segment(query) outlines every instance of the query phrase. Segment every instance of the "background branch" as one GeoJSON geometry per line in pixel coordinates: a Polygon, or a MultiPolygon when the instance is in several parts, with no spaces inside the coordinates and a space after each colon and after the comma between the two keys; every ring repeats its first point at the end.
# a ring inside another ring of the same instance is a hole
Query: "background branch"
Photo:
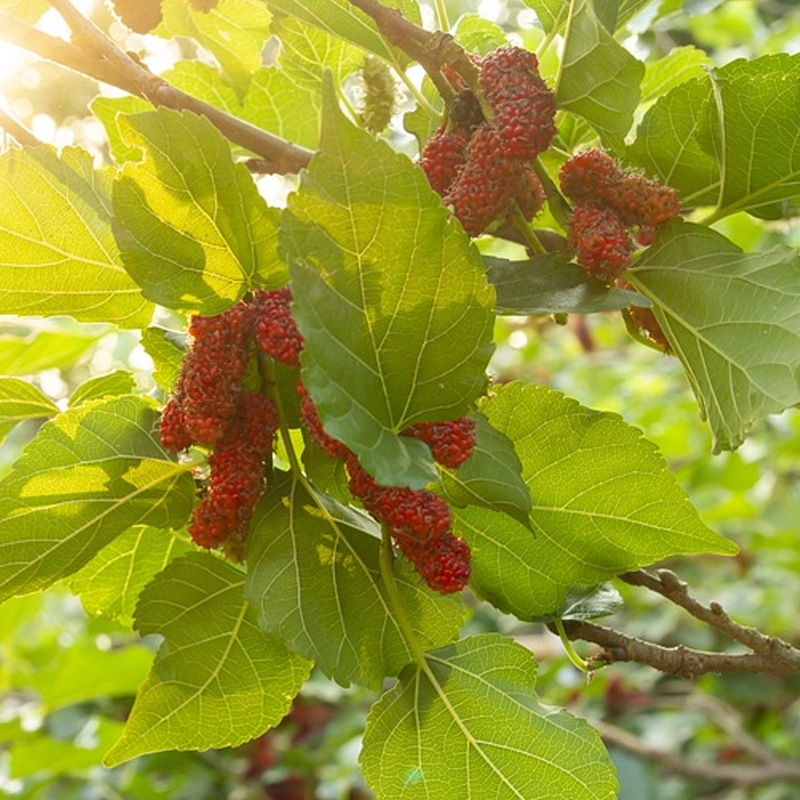
{"type": "Polygon", "coordinates": [[[66,0],[51,0],[52,4],[64,17],[71,29],[73,41],[69,42],[48,35],[4,12],[0,12],[0,38],[40,57],[149,101],[154,105],[180,110],[189,110],[206,117],[227,138],[256,154],[277,173],[294,173],[308,165],[313,153],[231,115],[177,89],[116,46],[110,39],[66,0]]]}

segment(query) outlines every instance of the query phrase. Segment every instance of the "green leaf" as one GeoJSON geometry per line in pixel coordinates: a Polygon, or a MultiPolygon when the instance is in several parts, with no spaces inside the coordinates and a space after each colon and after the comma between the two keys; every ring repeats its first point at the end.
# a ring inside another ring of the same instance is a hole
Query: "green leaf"
{"type": "Polygon", "coordinates": [[[90,110],[104,126],[111,155],[116,164],[122,164],[127,161],[139,161],[143,155],[142,149],[135,145],[129,145],[124,141],[120,127],[120,120],[127,116],[153,110],[154,106],[146,100],[130,95],[119,97],[108,97],[100,95],[90,102],[90,110]]]}
{"type": "Polygon", "coordinates": [[[191,113],[162,109],[119,119],[124,142],[139,147],[147,154],[141,163],[126,162],[114,186],[114,230],[126,268],[147,297],[167,307],[212,315],[227,309],[255,285],[283,285],[287,274],[276,253],[278,211],[267,207],[245,166],[233,162],[227,140],[204,118],[191,113]]]}
{"type": "Polygon", "coordinates": [[[331,70],[336,84],[341,85],[347,77],[358,70],[363,64],[364,55],[363,50],[324,31],[310,26],[295,17],[278,17],[272,27],[273,33],[280,39],[281,47],[278,57],[280,66],[290,80],[300,88],[319,95],[321,91],[323,76],[326,70],[331,70]]]}
{"type": "Polygon", "coordinates": [[[94,641],[82,640],[61,651],[57,659],[36,670],[29,678],[28,685],[38,693],[47,711],[53,710],[89,700],[110,697],[134,696],[153,663],[153,654],[151,649],[140,644],[132,644],[105,650],[98,648],[94,641]]]}
{"type": "Polygon", "coordinates": [[[641,431],[623,422],[617,415],[592,410],[546,387],[513,383],[496,387],[493,396],[480,408],[492,425],[513,440],[532,499],[531,530],[498,512],[472,507],[453,510],[455,534],[467,539],[473,554],[472,588],[499,608],[525,620],[554,613],[574,587],[593,586],[616,575],[677,554],[705,553],[734,554],[736,547],[706,527],[654,445],[642,438],[641,431]]]}
{"type": "Polygon", "coordinates": [[[684,202],[693,205],[715,205],[714,217],[719,218],[741,210],[770,219],[784,217],[788,202],[800,197],[800,150],[797,146],[800,127],[800,105],[796,101],[794,89],[800,77],[800,55],[775,54],[748,61],[740,59],[711,72],[708,76],[685,83],[668,93],[645,115],[630,153],[632,159],[680,191],[684,202]]]}
{"type": "Polygon", "coordinates": [[[261,56],[264,44],[269,35],[271,16],[262,0],[220,0],[216,7],[207,12],[197,10],[183,0],[165,0],[163,7],[164,20],[153,33],[167,38],[182,36],[191,37],[214,55],[231,83],[242,93],[246,89],[252,73],[258,70],[262,64],[261,56]]]}
{"type": "Polygon", "coordinates": [[[34,375],[49,369],[61,369],[71,366],[101,337],[97,334],[91,335],[58,330],[44,330],[26,337],[12,336],[0,336],[0,374],[17,376],[24,375],[34,375]]]}
{"type": "Polygon", "coordinates": [[[581,116],[592,125],[608,148],[614,150],[622,149],[625,136],[633,122],[633,116],[640,99],[640,83],[645,71],[644,65],[614,40],[593,14],[587,0],[579,0],[574,5],[565,36],[564,49],[556,93],[558,107],[581,116]]]}
{"type": "Polygon", "coordinates": [[[231,114],[298,145],[314,149],[318,144],[321,112],[321,95],[319,86],[314,90],[309,90],[292,81],[285,71],[274,67],[263,67],[253,74],[246,91],[241,98],[223,80],[218,71],[209,65],[194,61],[184,61],[177,64],[163,76],[178,88],[231,114]]]}
{"type": "Polygon", "coordinates": [[[354,450],[363,465],[381,484],[420,487],[437,476],[428,448],[416,439],[396,435],[416,421],[456,418],[466,413],[485,385],[485,369],[492,351],[494,292],[487,283],[479,254],[430,188],[423,173],[403,155],[349,123],[339,111],[332,86],[328,85],[321,149],[302,175],[299,191],[291,196],[281,224],[281,244],[289,265],[296,297],[292,308],[307,345],[302,356],[303,378],[328,432],[354,450]]]}
{"type": "Polygon", "coordinates": [[[521,476],[522,467],[511,440],[502,433],[491,426],[485,416],[476,413],[472,415],[476,422],[476,443],[471,456],[460,468],[453,470],[443,470],[442,495],[451,505],[477,505],[506,513],[523,524],[527,526],[531,507],[530,491],[521,476]]]}
{"type": "Polygon", "coordinates": [[[87,403],[67,411],[45,424],[0,485],[0,599],[44,588],[76,571],[123,531],[134,525],[151,524],[160,527],[180,527],[190,515],[194,498],[194,482],[190,474],[191,464],[179,464],[162,450],[155,432],[157,413],[151,401],[138,397],[120,397],[87,403]]]}
{"type": "Polygon", "coordinates": [[[752,422],[800,403],[800,262],[796,250],[780,246],[763,253],[745,253],[722,235],[703,226],[677,221],[666,227],[628,275],[636,287],[652,301],[655,316],[685,368],[703,415],[708,418],[715,440],[715,451],[738,448],[752,422]]]}
{"type": "Polygon", "coordinates": [[[262,634],[256,623],[254,609],[242,598],[245,576],[238,568],[210,554],[193,552],[168,565],[145,590],[136,609],[136,627],[143,635],[161,634],[164,638],[152,670],[139,691],[122,736],[105,757],[105,765],[111,767],[142,754],[168,750],[202,750],[240,745],[257,737],[280,721],[310,672],[311,663],[287,650],[279,639],[262,634]]]}
{"type": "Polygon", "coordinates": [[[134,377],[128,370],[117,370],[105,375],[96,376],[88,379],[78,386],[69,398],[69,407],[74,407],[86,402],[113,395],[133,394],[136,387],[134,377]]]}
{"type": "Polygon", "coordinates": [[[188,340],[187,335],[156,326],[151,326],[143,331],[141,343],[144,349],[153,361],[154,366],[153,379],[160,388],[167,392],[172,391],[179,376],[188,346],[188,340]]]}
{"type": "MultiPolygon", "coordinates": [[[[259,610],[259,623],[266,632],[279,635],[291,649],[315,661],[320,669],[344,686],[354,681],[378,689],[386,676],[396,675],[412,658],[379,576],[380,529],[370,516],[343,506],[320,493],[311,497],[297,484],[276,487],[260,505],[248,536],[248,577],[246,596],[259,610]]],[[[438,595],[427,589],[406,559],[396,559],[396,581],[407,614],[417,637],[424,647],[436,647],[456,639],[463,619],[463,605],[459,597],[438,595]]]]}
{"type": "Polygon", "coordinates": [[[147,584],[175,558],[184,554],[191,549],[190,545],[166,531],[146,526],[135,526],[124,532],[101,550],[81,569],[67,578],[66,583],[72,593],[80,597],[83,607],[89,614],[102,615],[118,620],[127,625],[132,622],[135,608],[139,595],[147,584]]]}
{"type": "Polygon", "coordinates": [[[6,377],[0,377],[0,440],[20,422],[26,419],[31,419],[54,416],[59,413],[59,409],[52,400],[45,395],[35,386],[18,378],[6,377]]]}
{"type": "Polygon", "coordinates": [[[459,800],[470,797],[490,797],[496,800],[519,800],[523,798],[569,798],[573,800],[614,800],[617,787],[613,765],[597,733],[584,721],[541,704],[535,694],[536,664],[528,650],[500,635],[489,634],[467,638],[452,646],[426,654],[424,666],[412,664],[402,673],[397,684],[374,705],[368,718],[361,757],[364,777],[380,800],[410,800],[420,798],[459,800]]]}
{"type": "MultiPolygon", "coordinates": [[[[400,48],[393,48],[383,37],[378,30],[372,18],[346,0],[317,0],[313,3],[309,3],[305,0],[266,0],[268,6],[274,13],[297,19],[330,35],[372,52],[390,63],[403,67],[411,63],[409,58],[400,48]]],[[[386,0],[381,5],[399,9],[405,17],[419,24],[419,8],[415,0],[386,0]]]]}
{"type": "Polygon", "coordinates": [[[556,254],[549,254],[525,260],[513,261],[484,255],[488,281],[495,287],[497,298],[497,313],[515,315],[522,314],[591,313],[621,309],[630,305],[647,306],[648,302],[638,293],[609,286],[587,274],[584,269],[556,254]]]}
{"type": "Polygon", "coordinates": [[[570,4],[564,0],[522,0],[526,5],[534,10],[540,23],[547,34],[557,32],[566,24],[569,14],[570,4]]]}
{"type": "Polygon", "coordinates": [[[582,587],[575,587],[570,591],[562,604],[550,614],[534,617],[529,621],[544,623],[550,623],[557,619],[564,620],[588,620],[601,618],[618,612],[624,605],[623,599],[617,590],[609,584],[586,588],[582,587]]]}
{"type": "Polygon", "coordinates": [[[641,85],[642,101],[647,102],[652,101],[668,92],[677,86],[689,80],[706,76],[705,68],[710,65],[711,61],[709,57],[704,51],[691,46],[675,47],[663,57],[652,63],[647,65],[641,85]]]}
{"type": "Polygon", "coordinates": [[[637,130],[636,138],[626,152],[626,159],[650,174],[657,175],[663,183],[678,190],[685,205],[714,205],[719,192],[719,169],[714,153],[715,146],[710,131],[710,123],[714,112],[708,76],[680,84],[658,100],[646,114],[637,130]]]}
{"type": "Polygon", "coordinates": [[[0,156],[0,306],[26,316],[68,315],[85,322],[101,321],[132,328],[146,326],[152,314],[152,306],[143,299],[141,291],[126,273],[112,234],[110,201],[111,173],[93,170],[91,154],[75,148],[65,148],[59,157],[52,147],[11,148],[0,156]]]}
{"type": "Polygon", "coordinates": [[[457,21],[453,35],[455,39],[463,48],[469,52],[483,55],[505,44],[507,40],[504,30],[497,24],[480,16],[479,14],[468,13],[462,15],[457,21]]]}

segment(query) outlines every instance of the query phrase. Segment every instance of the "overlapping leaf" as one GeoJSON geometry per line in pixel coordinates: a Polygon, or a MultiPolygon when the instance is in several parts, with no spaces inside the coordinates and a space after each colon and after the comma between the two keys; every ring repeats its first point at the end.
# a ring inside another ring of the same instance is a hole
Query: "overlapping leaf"
{"type": "Polygon", "coordinates": [[[81,321],[110,322],[122,327],[139,327],[148,324],[153,309],[124,269],[111,229],[111,173],[93,170],[91,154],[78,149],[66,148],[59,157],[50,146],[24,149],[11,148],[0,156],[0,306],[17,314],[42,316],[69,315],[81,321]]]}
{"type": "Polygon", "coordinates": [[[800,196],[800,150],[797,146],[800,127],[800,105],[797,87],[800,76],[800,56],[777,54],[748,61],[738,60],[713,71],[707,76],[682,84],[665,95],[644,117],[628,157],[679,190],[684,202],[693,205],[716,205],[715,215],[720,217],[742,209],[767,219],[784,216],[786,203],[800,196]]]}
{"type": "Polygon", "coordinates": [[[81,569],[66,580],[70,591],[79,596],[86,611],[91,614],[101,614],[128,624],[132,622],[136,604],[143,589],[171,560],[186,553],[190,549],[190,545],[166,531],[146,526],[136,526],[126,531],[105,547],[81,569]]]}
{"type": "Polygon", "coordinates": [[[365,778],[380,800],[492,798],[496,800],[555,797],[573,800],[614,800],[617,787],[614,768],[597,732],[584,721],[542,705],[535,694],[536,665],[529,651],[505,637],[489,634],[466,639],[454,645],[425,655],[425,665],[412,664],[401,674],[399,682],[373,706],[368,719],[361,758],[365,778]]]}
{"type": "Polygon", "coordinates": [[[493,428],[482,414],[473,414],[476,423],[475,434],[476,442],[471,456],[462,466],[454,470],[443,470],[442,493],[449,503],[456,505],[476,505],[501,511],[527,525],[531,506],[530,491],[521,476],[521,464],[510,439],[504,434],[493,428]]]}
{"type": "MultiPolygon", "coordinates": [[[[274,13],[297,19],[326,33],[374,53],[388,61],[400,65],[407,65],[410,59],[402,50],[392,47],[380,33],[372,18],[346,0],[317,0],[313,3],[309,3],[304,0],[266,0],[268,6],[274,13]]],[[[405,17],[415,22],[419,22],[419,7],[415,0],[385,0],[382,5],[395,8],[401,11],[405,17]]]]}
{"type": "Polygon", "coordinates": [[[170,564],[145,590],[136,609],[136,628],[143,634],[161,634],[164,638],[151,672],[141,687],[121,738],[107,754],[104,762],[110,767],[142,754],[167,750],[201,750],[238,745],[253,739],[279,722],[308,676],[312,663],[288,651],[278,638],[264,635],[257,626],[255,610],[243,599],[244,574],[228,562],[206,553],[192,553],[170,564]]]}
{"type": "Polygon", "coordinates": [[[319,84],[314,91],[294,83],[285,70],[274,67],[264,67],[253,73],[246,91],[240,95],[224,82],[218,71],[209,65],[194,61],[182,61],[164,75],[172,84],[193,96],[295,144],[314,149],[318,143],[321,111],[321,97],[319,84]]]}
{"type": "Polygon", "coordinates": [[[11,377],[0,377],[0,441],[14,427],[23,420],[54,416],[59,410],[55,403],[34,385],[20,379],[11,377]]]}
{"type": "MultiPolygon", "coordinates": [[[[379,576],[380,533],[377,522],[322,495],[308,496],[299,484],[278,486],[260,507],[248,537],[248,580],[245,594],[259,611],[259,623],[267,633],[280,635],[290,648],[315,661],[324,672],[344,686],[354,681],[377,689],[386,675],[396,675],[413,658],[379,576]]],[[[398,558],[396,580],[402,601],[418,640],[426,647],[437,647],[456,639],[464,611],[459,598],[439,596],[426,588],[407,561],[398,558]]]]}
{"type": "Polygon", "coordinates": [[[41,330],[29,336],[0,336],[0,374],[9,376],[34,375],[48,369],[69,367],[98,340],[99,334],[76,333],[66,330],[41,330]]]}
{"type": "Polygon", "coordinates": [[[714,436],[716,450],[737,448],[753,421],[800,403],[800,260],[795,250],[780,246],[763,253],[745,253],[719,233],[705,227],[677,221],[669,226],[629,274],[634,285],[652,301],[654,313],[686,370],[702,412],[707,417],[714,436]]]}
{"type": "Polygon", "coordinates": [[[302,358],[304,380],[328,432],[347,445],[381,484],[422,486],[436,476],[428,448],[418,440],[396,435],[415,421],[455,418],[466,413],[485,385],[484,371],[491,354],[494,294],[486,280],[481,260],[457,222],[450,218],[422,172],[405,157],[349,123],[339,112],[332,86],[328,84],[321,149],[303,175],[299,192],[292,195],[281,225],[281,245],[287,257],[295,291],[294,314],[307,343],[302,358]]]}
{"type": "Polygon", "coordinates": [[[619,309],[632,305],[646,305],[647,301],[637,293],[609,286],[587,274],[586,270],[555,253],[526,260],[509,260],[488,256],[484,257],[488,279],[495,288],[497,297],[497,313],[502,314],[535,314],[580,313],[585,314],[619,309]]]}
{"type": "Polygon", "coordinates": [[[126,268],[148,298],[168,307],[194,311],[209,315],[224,311],[253,286],[285,284],[286,272],[276,253],[277,210],[268,208],[244,166],[233,162],[228,143],[208,121],[195,114],[162,109],[122,118],[118,122],[125,144],[140,148],[146,155],[142,162],[126,162],[114,186],[114,230],[126,268]]]}
{"type": "Polygon", "coordinates": [[[117,370],[110,373],[91,377],[78,386],[69,398],[69,406],[73,407],[86,402],[113,395],[134,394],[136,387],[135,381],[132,373],[126,370],[117,370]]]}
{"type": "Polygon", "coordinates": [[[214,55],[231,82],[241,93],[246,89],[252,73],[258,70],[262,65],[261,55],[264,44],[269,35],[271,16],[262,0],[220,0],[216,7],[206,12],[197,10],[183,0],[164,0],[163,7],[164,21],[154,32],[165,37],[182,36],[191,37],[214,55]]]}
{"type": "Polygon", "coordinates": [[[79,569],[122,532],[133,525],[150,524],[159,527],[178,527],[185,523],[194,502],[194,482],[189,473],[191,465],[178,464],[162,450],[154,430],[158,416],[151,400],[128,396],[87,403],[71,409],[45,424],[0,485],[0,600],[45,587],[79,569]]]}
{"type": "Polygon", "coordinates": [[[736,548],[706,527],[653,444],[641,438],[641,432],[612,414],[594,411],[545,387],[515,383],[495,388],[495,393],[481,408],[493,426],[513,440],[532,499],[531,530],[498,512],[471,507],[454,510],[455,532],[468,540],[473,554],[472,588],[502,609],[525,619],[550,614],[562,605],[572,588],[593,586],[620,573],[676,554],[706,552],[733,554],[736,548]]]}
{"type": "Polygon", "coordinates": [[[644,73],[644,65],[620,45],[598,20],[591,9],[588,0],[579,0],[573,5],[566,32],[561,68],[557,83],[556,96],[559,108],[573,112],[588,121],[601,137],[607,148],[621,149],[625,135],[633,124],[633,115],[640,99],[640,83],[644,73]]]}

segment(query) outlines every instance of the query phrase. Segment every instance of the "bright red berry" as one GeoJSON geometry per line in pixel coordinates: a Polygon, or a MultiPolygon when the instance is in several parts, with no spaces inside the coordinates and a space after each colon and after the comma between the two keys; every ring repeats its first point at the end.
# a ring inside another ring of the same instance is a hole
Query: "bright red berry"
{"type": "Polygon", "coordinates": [[[277,361],[292,366],[299,365],[299,355],[304,346],[303,338],[291,313],[292,294],[289,287],[274,291],[259,291],[255,294],[252,305],[255,318],[255,338],[261,349],[277,361]]]}
{"type": "Polygon", "coordinates": [[[164,448],[173,452],[179,452],[188,448],[194,443],[185,426],[183,406],[183,397],[176,395],[168,401],[162,411],[159,424],[160,441],[164,448]]]}
{"type": "Polygon", "coordinates": [[[460,129],[447,130],[446,126],[441,126],[427,143],[421,153],[419,163],[425,173],[432,188],[439,194],[444,196],[455,181],[460,170],[466,162],[468,138],[460,129]]]}
{"type": "Polygon", "coordinates": [[[519,160],[506,155],[504,151],[504,141],[496,129],[488,123],[484,123],[477,128],[470,141],[468,161],[461,171],[457,180],[443,200],[444,204],[452,206],[456,217],[470,236],[479,236],[495,220],[502,216],[519,188],[522,169],[519,160]]]}
{"type": "Polygon", "coordinates": [[[462,417],[451,421],[417,423],[404,430],[401,434],[421,439],[430,447],[434,460],[443,466],[450,468],[456,468],[462,465],[470,456],[475,445],[475,422],[468,417],[462,417]]]}
{"type": "Polygon", "coordinates": [[[633,245],[617,212],[606,206],[577,206],[573,211],[570,218],[568,240],[575,253],[576,260],[590,273],[605,280],[612,280],[619,276],[629,264],[633,245]]]}
{"type": "Polygon", "coordinates": [[[613,195],[619,182],[622,178],[622,173],[614,159],[604,151],[595,148],[578,153],[564,163],[560,171],[559,178],[562,191],[567,198],[578,204],[596,203],[601,200],[607,202],[607,198],[613,195]]]}

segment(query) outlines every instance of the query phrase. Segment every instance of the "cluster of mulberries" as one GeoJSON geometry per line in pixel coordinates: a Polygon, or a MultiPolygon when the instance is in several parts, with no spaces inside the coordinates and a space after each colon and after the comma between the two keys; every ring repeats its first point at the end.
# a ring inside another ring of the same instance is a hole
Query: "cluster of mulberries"
{"type": "MultiPolygon", "coordinates": [[[[247,387],[248,366],[254,353],[261,351],[282,365],[297,366],[305,343],[291,312],[292,291],[288,288],[256,292],[253,297],[214,317],[193,316],[190,324],[191,346],[185,357],[173,396],[165,406],[159,423],[162,446],[176,453],[196,444],[210,448],[209,473],[202,499],[193,514],[188,530],[194,542],[205,548],[224,546],[231,553],[240,554],[256,504],[263,493],[279,418],[272,399],[247,387]]],[[[464,588],[470,576],[470,552],[467,544],[453,535],[447,503],[431,492],[378,485],[348,448],[326,432],[310,396],[301,380],[297,385],[302,423],[309,437],[331,457],[346,463],[351,492],[380,523],[386,525],[401,552],[412,562],[428,586],[447,594],[464,588]]],[[[475,443],[474,422],[466,417],[451,421],[417,423],[401,433],[425,441],[438,464],[451,469],[461,466],[471,454],[475,443]]]]}
{"type": "MultiPolygon", "coordinates": [[[[448,507],[440,497],[426,490],[380,486],[363,468],[355,455],[343,444],[325,432],[315,407],[304,386],[299,383],[298,390],[301,396],[300,414],[306,431],[316,444],[333,458],[344,462],[349,476],[348,486],[351,493],[377,521],[386,526],[400,551],[410,560],[429,587],[443,594],[459,591],[468,583],[471,569],[469,545],[451,533],[451,520],[448,507]]],[[[408,428],[401,434],[418,438],[428,444],[436,461],[445,467],[458,468],[470,457],[475,443],[474,422],[466,416],[455,420],[432,423],[419,423],[408,428]]]]}
{"type": "Polygon", "coordinates": [[[630,263],[630,256],[637,244],[649,244],[657,228],[680,213],[680,205],[675,190],[648,179],[640,174],[623,171],[611,156],[599,149],[590,149],[574,156],[563,165],[559,177],[562,191],[575,205],[570,219],[568,239],[577,260],[589,273],[609,281],[616,280],[630,263]]]}
{"type": "Polygon", "coordinates": [[[493,117],[489,120],[475,113],[476,102],[466,102],[463,91],[451,113],[449,122],[438,130],[422,150],[419,162],[435,191],[441,195],[470,236],[481,235],[492,222],[505,216],[514,200],[528,219],[538,212],[544,201],[544,192],[529,163],[548,147],[555,133],[555,97],[540,76],[535,54],[509,44],[473,61],[480,69],[479,78],[480,88],[493,117]]]}
{"type": "Polygon", "coordinates": [[[160,440],[166,449],[178,452],[196,444],[213,449],[209,459],[209,475],[204,494],[189,523],[189,533],[198,545],[211,549],[224,544],[234,552],[240,547],[246,535],[255,505],[263,492],[266,466],[271,456],[274,437],[278,427],[278,415],[272,399],[259,392],[247,390],[246,382],[247,369],[255,345],[276,360],[297,365],[303,341],[290,314],[291,293],[287,288],[275,291],[258,291],[250,302],[241,302],[222,314],[213,317],[193,316],[189,328],[192,344],[185,357],[174,394],[164,408],[160,422],[160,440]]]}

